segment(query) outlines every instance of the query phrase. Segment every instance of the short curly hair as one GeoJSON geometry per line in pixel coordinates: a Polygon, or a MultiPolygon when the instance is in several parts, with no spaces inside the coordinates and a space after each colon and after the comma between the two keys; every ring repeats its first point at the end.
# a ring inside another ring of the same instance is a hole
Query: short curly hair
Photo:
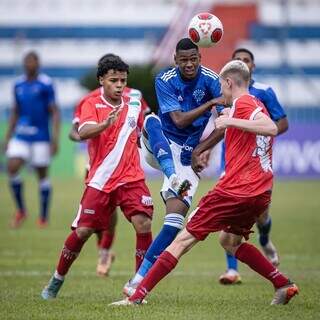
{"type": "Polygon", "coordinates": [[[109,70],[113,70],[123,72],[127,72],[128,75],[129,73],[129,67],[119,56],[111,54],[107,54],[100,59],[98,63],[97,72],[97,77],[98,79],[108,73],[109,70]]]}

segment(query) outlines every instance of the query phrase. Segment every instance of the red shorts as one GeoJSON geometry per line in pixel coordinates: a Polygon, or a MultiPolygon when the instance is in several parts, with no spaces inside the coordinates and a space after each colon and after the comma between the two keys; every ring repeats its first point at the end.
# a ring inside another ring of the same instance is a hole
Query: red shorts
{"type": "Polygon", "coordinates": [[[238,235],[243,235],[247,240],[249,234],[253,231],[250,231],[255,222],[257,217],[267,209],[271,201],[271,191],[267,191],[259,195],[251,197],[240,197],[223,194],[218,192],[213,189],[205,196],[201,200],[193,215],[191,214],[190,219],[185,228],[198,240],[204,240],[210,233],[223,230],[224,231],[238,235]]]}
{"type": "Polygon", "coordinates": [[[142,213],[152,219],[153,211],[153,204],[149,189],[146,185],[144,180],[134,182],[125,184],[120,186],[116,189],[109,193],[106,193],[91,187],[86,187],[80,203],[78,213],[76,218],[72,224],[72,228],[83,227],[92,228],[96,230],[104,230],[108,228],[110,219],[117,206],[119,206],[127,219],[131,222],[131,217],[142,213]]]}

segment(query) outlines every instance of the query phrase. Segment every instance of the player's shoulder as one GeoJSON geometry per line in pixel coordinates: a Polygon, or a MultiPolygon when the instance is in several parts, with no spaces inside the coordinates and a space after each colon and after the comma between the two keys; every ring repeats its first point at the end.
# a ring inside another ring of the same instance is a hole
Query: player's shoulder
{"type": "Polygon", "coordinates": [[[14,85],[15,87],[23,85],[26,81],[27,80],[25,75],[21,75],[17,77],[14,81],[14,85]]]}
{"type": "Polygon", "coordinates": [[[270,85],[260,82],[256,81],[254,81],[249,85],[253,88],[257,90],[264,91],[266,91],[272,89],[270,85]]]}
{"type": "Polygon", "coordinates": [[[176,67],[169,67],[159,72],[157,76],[156,75],[156,80],[161,80],[165,82],[167,82],[177,77],[178,74],[177,69],[176,67]]]}
{"type": "Polygon", "coordinates": [[[123,96],[126,97],[132,98],[134,99],[141,100],[142,98],[142,94],[140,90],[134,88],[126,87],[125,88],[123,92],[123,96]]]}
{"type": "Polygon", "coordinates": [[[201,70],[201,77],[202,77],[207,80],[211,80],[210,81],[214,80],[218,81],[219,79],[219,75],[217,73],[210,69],[202,65],[200,66],[201,70]]]}
{"type": "Polygon", "coordinates": [[[42,84],[47,86],[51,86],[53,83],[52,78],[47,75],[43,73],[42,73],[38,75],[37,80],[42,84]]]}

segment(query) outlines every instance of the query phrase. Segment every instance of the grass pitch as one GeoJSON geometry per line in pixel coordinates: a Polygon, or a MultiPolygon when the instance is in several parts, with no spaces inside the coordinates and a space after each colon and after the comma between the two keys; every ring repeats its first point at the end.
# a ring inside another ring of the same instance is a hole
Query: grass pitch
{"type": "MultiPolygon", "coordinates": [[[[78,259],[72,267],[58,298],[53,301],[44,301],[40,299],[40,292],[54,270],[64,240],[69,233],[69,226],[75,215],[83,187],[82,181],[75,179],[53,179],[54,191],[51,212],[50,226],[44,230],[39,230],[36,225],[38,206],[37,182],[29,175],[25,180],[25,191],[29,217],[21,229],[13,230],[8,227],[14,209],[6,183],[6,179],[2,176],[0,180],[0,319],[87,319],[188,319],[269,319],[320,319],[320,246],[319,242],[320,210],[320,181],[290,182],[277,182],[275,186],[271,213],[273,218],[272,239],[279,249],[281,261],[280,269],[296,281],[300,288],[300,294],[287,306],[268,306],[274,294],[271,285],[243,265],[239,266],[244,284],[230,287],[221,286],[216,279],[225,269],[224,253],[217,243],[217,235],[212,235],[203,243],[199,244],[181,260],[174,272],[161,282],[148,297],[148,304],[142,307],[124,308],[107,307],[108,303],[120,299],[123,285],[133,273],[135,235],[130,224],[119,213],[119,220],[114,248],[116,258],[110,277],[101,279],[95,275],[97,252],[94,238],[89,240],[78,259]]],[[[153,227],[154,236],[160,229],[163,218],[163,205],[158,194],[160,183],[156,181],[149,183],[155,201],[155,217],[153,227]]],[[[202,180],[195,202],[212,187],[213,182],[202,180]]],[[[256,233],[250,239],[256,243],[256,233]]]]}

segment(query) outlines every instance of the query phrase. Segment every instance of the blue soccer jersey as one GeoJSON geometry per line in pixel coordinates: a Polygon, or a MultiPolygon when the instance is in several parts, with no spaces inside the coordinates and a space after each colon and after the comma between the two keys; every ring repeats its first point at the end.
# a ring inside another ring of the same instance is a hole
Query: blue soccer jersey
{"type": "Polygon", "coordinates": [[[186,112],[196,108],[214,98],[221,96],[221,90],[218,75],[210,69],[200,66],[197,75],[193,80],[187,81],[183,80],[180,73],[179,68],[169,68],[159,73],[156,78],[155,82],[155,86],[159,107],[158,114],[161,120],[163,130],[166,136],[171,140],[180,145],[188,144],[192,148],[197,145],[212,112],[208,111],[198,118],[194,120],[192,124],[182,129],[176,127],[169,113],[175,111],[179,111],[186,112]]]}
{"type": "Polygon", "coordinates": [[[42,74],[35,79],[29,82],[24,75],[15,83],[14,90],[15,101],[18,109],[18,120],[15,129],[14,136],[19,139],[30,142],[43,141],[50,141],[49,126],[50,113],[49,110],[50,105],[55,105],[55,95],[51,79],[47,76],[42,74]]]}
{"type": "MultiPolygon", "coordinates": [[[[258,98],[265,106],[269,113],[270,117],[273,121],[277,121],[281,119],[286,117],[286,114],[283,108],[280,104],[274,91],[271,87],[265,84],[251,80],[249,87],[249,93],[254,96],[258,98]]],[[[222,149],[221,160],[221,164],[220,166],[222,172],[225,167],[225,145],[223,142],[222,149]]]]}

